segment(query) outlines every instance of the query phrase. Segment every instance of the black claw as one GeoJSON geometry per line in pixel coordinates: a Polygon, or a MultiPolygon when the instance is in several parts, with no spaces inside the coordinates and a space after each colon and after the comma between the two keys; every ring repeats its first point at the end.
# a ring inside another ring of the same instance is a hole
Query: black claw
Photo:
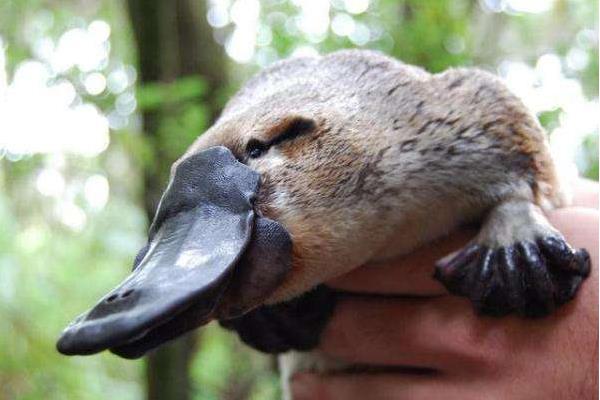
{"type": "Polygon", "coordinates": [[[585,249],[573,250],[562,237],[552,236],[538,239],[535,243],[526,241],[494,250],[481,245],[471,245],[467,247],[450,260],[439,262],[436,266],[435,278],[442,282],[451,293],[469,298],[478,313],[491,316],[501,316],[513,312],[528,317],[540,317],[550,314],[557,307],[572,299],[583,281],[588,276],[591,267],[589,255],[585,249]]]}
{"type": "Polygon", "coordinates": [[[522,270],[520,266],[522,262],[521,255],[513,245],[498,249],[498,267],[504,279],[507,307],[505,314],[516,309],[521,309],[525,307],[525,300],[522,295],[525,289],[524,286],[524,280],[522,270]]]}
{"type": "Polygon", "coordinates": [[[267,306],[260,307],[238,318],[220,321],[221,326],[237,332],[243,342],[260,351],[272,354],[282,353],[290,350],[307,351],[317,346],[322,332],[332,313],[336,302],[336,293],[324,286],[320,286],[309,292],[288,302],[267,306]]]}
{"type": "Polygon", "coordinates": [[[511,299],[509,292],[510,287],[505,274],[498,259],[500,255],[498,252],[492,252],[488,250],[488,255],[486,258],[487,265],[486,267],[490,272],[481,275],[487,279],[481,282],[481,287],[471,299],[477,312],[484,315],[497,316],[503,316],[509,313],[512,308],[511,299]]]}
{"type": "Polygon", "coordinates": [[[588,252],[584,249],[580,249],[575,251],[571,250],[572,254],[571,261],[567,268],[561,268],[555,264],[550,264],[553,268],[553,279],[555,282],[556,291],[555,298],[558,305],[564,304],[573,298],[582,282],[589,274],[591,267],[591,263],[588,252]]]}
{"type": "Polygon", "coordinates": [[[578,249],[575,254],[575,259],[576,269],[582,277],[586,278],[589,276],[591,269],[591,259],[589,253],[586,249],[578,249]]]}
{"type": "Polygon", "coordinates": [[[564,239],[556,236],[549,236],[537,239],[537,243],[544,254],[545,254],[551,265],[555,265],[561,268],[570,267],[575,255],[575,253],[572,248],[568,245],[564,239]]]}
{"type": "Polygon", "coordinates": [[[525,306],[517,310],[521,314],[528,317],[541,317],[549,314],[555,309],[554,298],[554,283],[550,275],[546,261],[542,256],[537,245],[530,242],[520,242],[518,247],[524,260],[523,269],[526,284],[524,294],[526,300],[525,306]]]}
{"type": "Polygon", "coordinates": [[[448,290],[453,294],[460,296],[466,296],[475,278],[474,269],[470,268],[472,264],[476,263],[481,254],[482,246],[473,244],[466,247],[450,260],[446,262],[442,261],[437,263],[435,268],[434,277],[445,284],[448,290]]]}

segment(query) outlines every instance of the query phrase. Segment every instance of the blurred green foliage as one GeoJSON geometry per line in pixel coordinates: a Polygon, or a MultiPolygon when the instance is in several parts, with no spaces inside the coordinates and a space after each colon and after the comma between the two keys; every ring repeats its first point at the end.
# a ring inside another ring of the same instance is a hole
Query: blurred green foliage
{"type": "Polygon", "coordinates": [[[193,77],[185,77],[169,83],[156,83],[146,84],[138,88],[136,96],[138,103],[138,107],[140,111],[150,110],[154,110],[161,107],[175,104],[201,100],[201,96],[206,92],[206,84],[201,78],[193,77]]]}
{"type": "Polygon", "coordinates": [[[136,146],[145,148],[140,152],[131,148],[133,154],[139,153],[138,161],[143,168],[161,176],[166,183],[170,169],[162,167],[165,163],[169,164],[183,154],[189,146],[208,126],[210,118],[210,111],[203,98],[207,89],[207,84],[203,79],[192,76],[178,79],[168,83],[159,82],[146,84],[138,86],[136,94],[138,112],[153,111],[160,113],[160,120],[156,137],[146,137],[133,143],[136,146]],[[164,162],[155,162],[162,157],[164,162]],[[154,171],[155,168],[161,168],[161,171],[154,171]],[[175,138],[173,132],[177,132],[175,138]]]}
{"type": "Polygon", "coordinates": [[[588,178],[593,180],[598,181],[599,177],[599,155],[598,151],[599,145],[598,135],[589,135],[585,140],[583,144],[582,154],[582,158],[584,158],[582,169],[585,168],[585,174],[588,178]]]}
{"type": "MultiPolygon", "coordinates": [[[[143,375],[140,361],[125,361],[107,353],[91,357],[66,358],[57,354],[53,345],[63,326],[127,274],[136,251],[144,242],[147,223],[142,204],[140,170],[159,167],[165,179],[169,171],[160,166],[160,157],[177,158],[209,123],[205,81],[194,77],[135,88],[134,48],[125,8],[119,0],[10,0],[0,2],[0,42],[4,47],[8,82],[25,60],[36,60],[46,66],[51,62],[43,57],[44,43],[58,44],[62,36],[71,29],[87,29],[94,19],[110,23],[109,57],[90,72],[74,66],[52,76],[49,85],[62,80],[70,83],[77,94],[73,104],[90,103],[107,117],[111,125],[110,146],[99,154],[91,157],[66,152],[18,155],[0,147],[0,352],[0,399],[138,399],[143,397],[143,375]],[[150,142],[140,134],[139,111],[160,109],[172,110],[160,125],[159,135],[150,142]],[[107,77],[131,74],[125,86],[90,95],[84,83],[91,72],[99,72],[107,77]],[[104,176],[110,184],[108,201],[99,208],[89,201],[86,190],[91,176],[104,176]],[[41,194],[39,179],[46,171],[56,171],[64,181],[64,189],[56,195],[41,194]]],[[[565,77],[579,83],[587,100],[597,102],[598,86],[597,2],[593,0],[556,0],[548,10],[534,14],[507,9],[505,1],[373,0],[365,11],[351,12],[343,0],[332,0],[328,13],[331,22],[354,27],[352,32],[336,33],[331,26],[322,34],[307,33],[299,27],[302,1],[269,0],[261,2],[256,49],[246,64],[231,63],[229,73],[231,84],[225,91],[231,94],[247,77],[262,66],[305,49],[326,52],[351,46],[377,49],[435,72],[452,66],[475,65],[496,71],[507,61],[519,61],[533,68],[544,53],[556,54],[562,64],[565,77]]],[[[192,368],[196,399],[275,399],[280,398],[272,360],[245,348],[234,336],[213,325],[203,330],[192,368]]],[[[576,160],[581,173],[598,180],[598,127],[585,133],[576,160]]],[[[553,108],[540,111],[539,120],[551,132],[559,129],[569,110],[553,108]]],[[[215,27],[215,38],[224,44],[237,25],[231,17],[215,27]]],[[[237,2],[210,1],[211,6],[231,11],[237,2]]]]}

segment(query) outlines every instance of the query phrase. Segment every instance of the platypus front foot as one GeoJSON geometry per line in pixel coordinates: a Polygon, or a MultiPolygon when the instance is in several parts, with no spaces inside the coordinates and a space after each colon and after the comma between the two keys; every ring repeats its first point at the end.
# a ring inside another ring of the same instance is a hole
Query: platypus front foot
{"type": "Polygon", "coordinates": [[[279,304],[261,306],[240,317],[219,321],[222,327],[236,331],[243,342],[260,351],[272,354],[280,354],[291,350],[302,351],[309,351],[318,345],[321,334],[334,310],[336,299],[336,293],[332,290],[322,285],[296,298],[279,304]]]}
{"type": "Polygon", "coordinates": [[[514,312],[527,317],[539,317],[548,315],[561,305],[572,299],[583,281],[589,274],[591,266],[589,254],[585,249],[574,249],[567,243],[562,235],[552,228],[539,209],[532,204],[522,201],[509,201],[501,204],[491,212],[480,233],[475,240],[449,259],[443,259],[436,264],[435,276],[451,293],[470,298],[477,312],[485,315],[500,316],[514,312]]]}

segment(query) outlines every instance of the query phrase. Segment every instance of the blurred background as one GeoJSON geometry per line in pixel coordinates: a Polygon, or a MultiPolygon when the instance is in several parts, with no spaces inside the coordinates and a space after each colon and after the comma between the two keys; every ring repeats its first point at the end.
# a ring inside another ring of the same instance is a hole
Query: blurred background
{"type": "Polygon", "coordinates": [[[70,358],[58,355],[53,345],[64,325],[127,275],[136,252],[143,244],[148,223],[167,178],[170,164],[208,127],[228,98],[253,72],[283,57],[322,53],[352,47],[377,49],[435,72],[451,66],[476,65],[499,74],[536,114],[549,133],[553,152],[562,162],[564,171],[598,179],[598,9],[597,0],[289,0],[127,0],[1,0],[0,5],[0,399],[279,399],[279,394],[273,361],[243,347],[234,336],[212,325],[139,361],[126,361],[109,354],[70,358]]]}

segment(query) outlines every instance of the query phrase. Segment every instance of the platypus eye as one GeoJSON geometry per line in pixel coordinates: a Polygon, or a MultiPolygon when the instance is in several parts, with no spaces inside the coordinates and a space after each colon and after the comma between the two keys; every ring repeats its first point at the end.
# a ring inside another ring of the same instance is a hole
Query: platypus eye
{"type": "Polygon", "coordinates": [[[250,139],[247,144],[246,147],[246,153],[248,157],[253,158],[258,158],[261,156],[268,150],[269,144],[266,144],[258,140],[254,139],[250,139]]]}
{"type": "Polygon", "coordinates": [[[283,130],[276,136],[268,142],[266,143],[256,139],[250,139],[246,146],[246,153],[249,158],[258,158],[268,151],[271,146],[277,145],[283,142],[292,140],[300,136],[310,133],[315,129],[316,125],[313,120],[304,118],[295,118],[287,124],[283,130]]]}

